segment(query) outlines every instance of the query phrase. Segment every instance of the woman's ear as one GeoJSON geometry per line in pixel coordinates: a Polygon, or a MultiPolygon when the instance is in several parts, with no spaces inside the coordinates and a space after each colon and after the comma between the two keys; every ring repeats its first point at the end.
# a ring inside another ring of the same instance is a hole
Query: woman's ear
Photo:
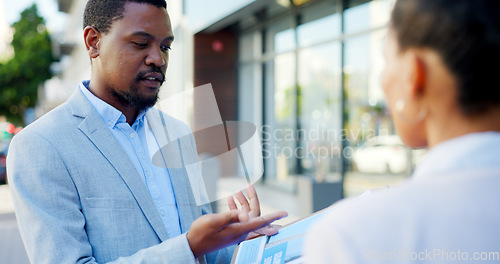
{"type": "Polygon", "coordinates": [[[415,98],[422,96],[425,91],[425,87],[427,75],[427,68],[425,59],[422,55],[418,50],[408,50],[406,53],[406,58],[408,67],[407,76],[406,75],[409,90],[407,92],[409,93],[408,96],[415,98]]]}
{"type": "Polygon", "coordinates": [[[101,38],[101,34],[100,33],[96,28],[91,26],[87,26],[84,30],[84,40],[86,48],[90,58],[93,59],[97,58],[99,55],[99,43],[101,38]]]}

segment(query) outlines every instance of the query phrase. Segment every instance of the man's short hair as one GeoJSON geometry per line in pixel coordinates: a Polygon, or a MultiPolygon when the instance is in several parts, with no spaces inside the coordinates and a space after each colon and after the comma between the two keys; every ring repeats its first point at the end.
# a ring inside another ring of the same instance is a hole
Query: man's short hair
{"type": "Polygon", "coordinates": [[[166,10],[167,5],[165,0],[89,0],[86,5],[84,15],[83,27],[91,26],[95,28],[103,34],[106,34],[109,30],[113,22],[119,20],[123,18],[123,13],[125,8],[125,4],[131,2],[135,3],[150,4],[155,6],[159,8],[165,8],[166,10]]]}
{"type": "Polygon", "coordinates": [[[464,115],[470,116],[483,113],[491,108],[500,106],[500,75],[498,68],[500,61],[500,0],[398,0],[392,13],[391,26],[396,34],[398,43],[401,51],[411,47],[429,48],[437,52],[448,69],[454,76],[457,83],[458,93],[457,101],[464,115]]]}

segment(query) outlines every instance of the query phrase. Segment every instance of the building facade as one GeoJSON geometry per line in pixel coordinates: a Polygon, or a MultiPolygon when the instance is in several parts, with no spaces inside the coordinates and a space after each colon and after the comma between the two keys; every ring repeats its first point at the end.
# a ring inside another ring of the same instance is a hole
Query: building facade
{"type": "Polygon", "coordinates": [[[383,46],[390,14],[394,0],[256,0],[202,28],[194,36],[194,85],[212,83],[224,119],[235,119],[252,122],[260,128],[265,168],[264,182],[293,192],[297,190],[298,179],[305,178],[318,183],[340,182],[343,187],[341,193],[345,196],[356,195],[367,189],[394,184],[408,177],[423,152],[408,150],[396,135],[384,97],[380,82],[380,75],[383,68],[383,46]]]}

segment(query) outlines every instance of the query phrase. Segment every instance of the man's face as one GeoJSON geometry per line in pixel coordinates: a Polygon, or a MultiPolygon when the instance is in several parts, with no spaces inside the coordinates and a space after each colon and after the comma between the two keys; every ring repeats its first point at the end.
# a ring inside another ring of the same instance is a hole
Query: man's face
{"type": "Polygon", "coordinates": [[[126,4],[122,19],[113,22],[108,32],[102,35],[98,45],[99,49],[98,59],[94,61],[94,70],[98,76],[100,89],[104,89],[107,97],[123,105],[129,105],[141,110],[154,105],[157,99],[160,87],[164,81],[168,62],[169,50],[173,40],[173,35],[170,20],[166,10],[153,5],[130,2],[126,4]]]}

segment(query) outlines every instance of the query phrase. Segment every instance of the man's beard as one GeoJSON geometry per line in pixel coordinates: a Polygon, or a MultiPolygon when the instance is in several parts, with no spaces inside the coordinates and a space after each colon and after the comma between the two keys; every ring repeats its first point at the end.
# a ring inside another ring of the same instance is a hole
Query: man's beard
{"type": "Polygon", "coordinates": [[[152,96],[148,97],[141,96],[138,92],[138,87],[136,83],[134,83],[129,90],[125,91],[117,92],[114,88],[112,92],[115,98],[117,98],[122,104],[127,105],[133,106],[135,108],[139,111],[141,111],[147,108],[154,106],[158,99],[158,92],[152,96]]]}
{"type": "MultiPolygon", "coordinates": [[[[112,89],[112,93],[114,97],[118,99],[122,104],[132,106],[139,111],[141,111],[151,107],[155,105],[159,97],[158,95],[159,89],[153,96],[147,97],[139,95],[139,82],[144,78],[142,77],[151,72],[158,72],[162,74],[164,81],[164,75],[161,69],[153,69],[152,71],[144,72],[139,73],[134,82],[129,88],[128,90],[124,91],[117,91],[117,89],[112,89]]],[[[163,80],[160,85],[160,87],[163,83],[163,80]]]]}

